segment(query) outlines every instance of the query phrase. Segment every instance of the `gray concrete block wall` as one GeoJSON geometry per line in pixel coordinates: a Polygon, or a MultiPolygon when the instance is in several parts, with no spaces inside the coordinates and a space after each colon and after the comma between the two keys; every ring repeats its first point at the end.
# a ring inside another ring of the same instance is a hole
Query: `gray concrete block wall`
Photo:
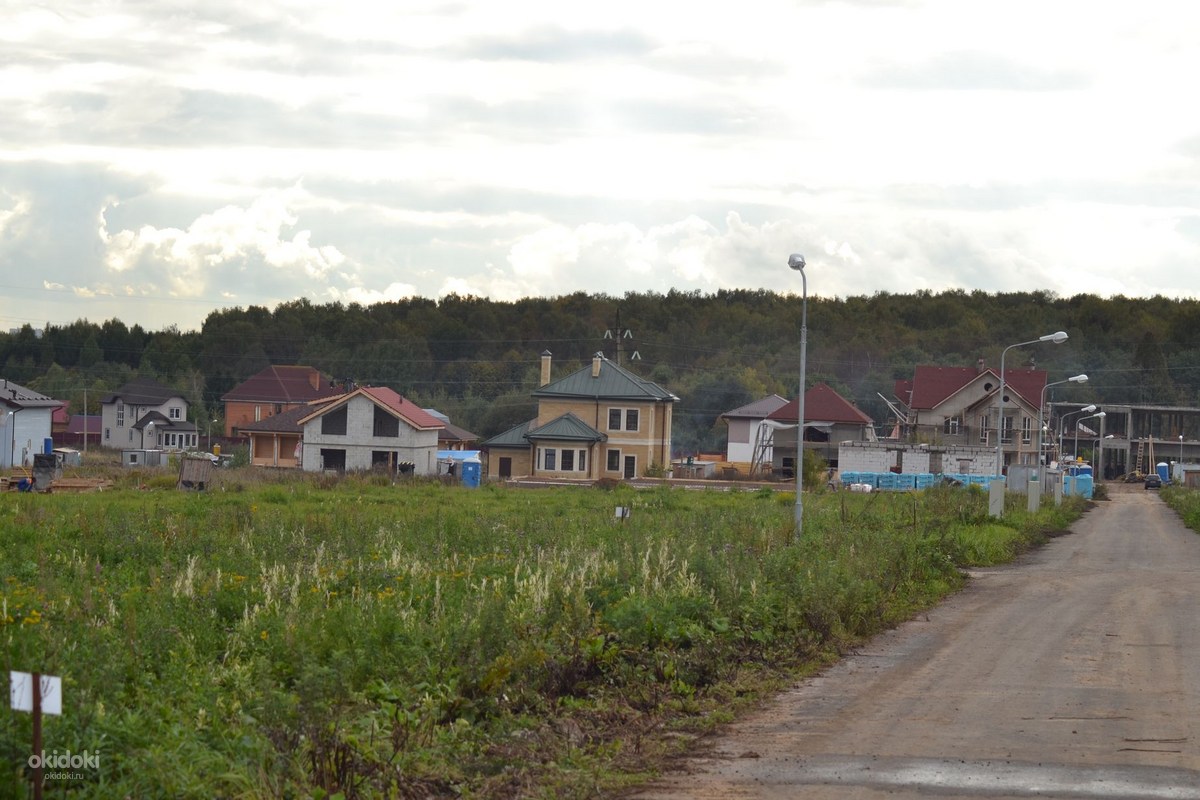
{"type": "Polygon", "coordinates": [[[372,469],[372,451],[397,452],[397,461],[413,461],[415,475],[432,475],[436,468],[437,431],[420,431],[400,420],[398,437],[377,437],[373,436],[375,404],[361,395],[351,399],[347,405],[347,435],[322,435],[320,417],[305,426],[303,465],[306,470],[320,470],[320,449],[343,449],[346,453],[346,471],[363,471],[372,469]]]}
{"type": "Polygon", "coordinates": [[[996,455],[993,449],[968,446],[943,446],[935,448],[924,447],[919,444],[845,441],[839,444],[839,471],[844,472],[887,472],[897,465],[898,456],[902,453],[900,466],[903,474],[938,473],[954,473],[965,472],[971,474],[990,475],[995,473],[996,455]],[[933,469],[933,463],[940,454],[941,469],[933,469]],[[966,470],[960,467],[961,462],[967,462],[966,470]]]}

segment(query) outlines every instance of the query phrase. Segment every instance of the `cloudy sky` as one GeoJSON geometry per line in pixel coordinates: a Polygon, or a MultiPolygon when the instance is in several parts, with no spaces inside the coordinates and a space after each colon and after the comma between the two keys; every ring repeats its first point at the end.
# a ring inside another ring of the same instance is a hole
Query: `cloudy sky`
{"type": "Polygon", "coordinates": [[[260,0],[54,1],[0,6],[0,328],[118,318],[150,328],[197,328],[212,309],[295,299],[368,303],[414,295],[472,294],[501,300],[568,293],[766,288],[798,292],[799,276],[785,267],[789,252],[805,253],[810,295],[839,296],[952,288],[1193,297],[1200,294],[1200,108],[1193,85],[1200,72],[1200,3],[964,2],[960,0],[745,0],[729,3],[527,0],[260,0]]]}

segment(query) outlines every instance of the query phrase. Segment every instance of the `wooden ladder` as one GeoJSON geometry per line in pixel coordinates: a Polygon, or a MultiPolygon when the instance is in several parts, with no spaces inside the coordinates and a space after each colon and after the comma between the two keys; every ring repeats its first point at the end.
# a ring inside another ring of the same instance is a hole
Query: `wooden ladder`
{"type": "Polygon", "coordinates": [[[1145,439],[1139,439],[1136,460],[1135,470],[1137,475],[1143,475],[1143,464],[1145,448],[1145,439]]]}

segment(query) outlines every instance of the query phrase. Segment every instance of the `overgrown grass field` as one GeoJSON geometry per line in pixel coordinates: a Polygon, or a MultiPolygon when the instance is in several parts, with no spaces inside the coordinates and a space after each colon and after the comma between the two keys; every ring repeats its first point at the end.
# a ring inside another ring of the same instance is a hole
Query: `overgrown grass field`
{"type": "MultiPolygon", "coordinates": [[[[1003,520],[990,519],[981,491],[943,488],[915,494],[815,494],[805,500],[805,536],[792,537],[792,493],[563,488],[527,490],[377,482],[365,477],[334,482],[293,479],[276,484],[227,484],[205,494],[125,488],[97,494],[0,495],[0,633],[7,668],[62,676],[64,714],[45,718],[45,750],[99,753],[99,768],[47,785],[52,797],[591,797],[611,794],[652,774],[664,756],[853,641],[892,625],[961,586],[963,566],[1002,562],[1078,516],[1078,503],[1028,515],[1014,503],[1003,520]],[[633,509],[629,519],[616,519],[617,505],[633,509]]],[[[0,712],[0,797],[27,796],[30,714],[0,712]]]]}

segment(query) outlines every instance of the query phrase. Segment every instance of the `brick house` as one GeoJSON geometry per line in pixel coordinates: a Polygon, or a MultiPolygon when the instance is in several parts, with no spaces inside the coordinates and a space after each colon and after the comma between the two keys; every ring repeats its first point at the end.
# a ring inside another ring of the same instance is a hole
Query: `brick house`
{"type": "Polygon", "coordinates": [[[538,402],[538,416],[482,443],[487,455],[488,478],[546,477],[593,480],[600,478],[631,479],[670,465],[673,404],[680,399],[672,393],[597,354],[589,365],[555,381],[551,381],[551,353],[542,353],[540,387],[531,394],[538,402]]]}
{"type": "Polygon", "coordinates": [[[388,387],[357,387],[351,391],[296,407],[245,425],[241,431],[250,439],[250,462],[257,466],[299,467],[307,471],[364,471],[378,469],[416,475],[436,475],[439,437],[444,427],[443,422],[388,387]]]}
{"type": "MultiPolygon", "coordinates": [[[[896,381],[894,392],[903,416],[901,438],[935,444],[960,445],[996,448],[999,374],[981,361],[974,367],[917,366],[912,379],[896,381]]],[[[1023,368],[1006,368],[1002,451],[1005,464],[1036,464],[1038,410],[1047,381],[1047,373],[1043,370],[1023,368]]]]}
{"type": "Polygon", "coordinates": [[[340,389],[330,388],[330,379],[311,366],[284,366],[272,365],[255,374],[232,389],[221,397],[224,407],[224,432],[226,437],[241,436],[243,428],[252,423],[260,422],[270,417],[307,404],[313,401],[339,393],[340,389]]]}

